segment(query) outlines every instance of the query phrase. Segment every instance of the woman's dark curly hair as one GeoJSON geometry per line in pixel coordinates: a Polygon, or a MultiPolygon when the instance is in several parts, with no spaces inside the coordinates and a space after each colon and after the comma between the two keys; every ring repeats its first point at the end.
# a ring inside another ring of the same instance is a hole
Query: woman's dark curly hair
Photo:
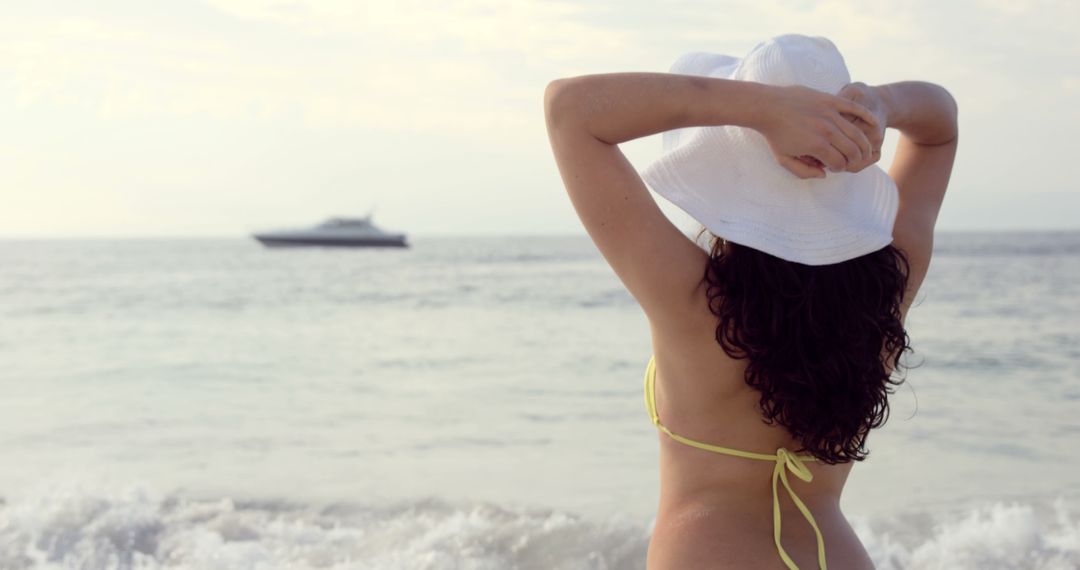
{"type": "Polygon", "coordinates": [[[830,465],[866,459],[865,442],[870,429],[882,426],[889,416],[888,395],[905,380],[894,381],[884,363],[891,361],[894,372],[900,367],[900,356],[911,348],[900,316],[911,266],[905,253],[892,245],[841,263],[815,266],[791,262],[712,235],[711,255],[704,276],[710,311],[719,319],[715,338],[730,357],[749,360],[744,381],[761,394],[759,403],[767,424],[781,423],[803,447],[799,449],[830,465]]]}

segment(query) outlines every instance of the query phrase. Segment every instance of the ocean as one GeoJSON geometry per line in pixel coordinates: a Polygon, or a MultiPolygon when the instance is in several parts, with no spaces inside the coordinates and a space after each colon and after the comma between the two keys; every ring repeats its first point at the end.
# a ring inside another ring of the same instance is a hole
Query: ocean
{"type": "MultiPolygon", "coordinates": [[[[0,240],[0,568],[157,569],[642,569],[658,497],[658,435],[643,406],[642,381],[651,346],[643,313],[585,236],[438,237],[414,237],[408,250],[266,249],[246,239],[0,240]]],[[[892,395],[889,423],[869,437],[870,458],[854,467],[840,504],[880,569],[1080,569],[1080,232],[938,233],[931,270],[907,321],[913,349],[905,382],[892,395]]]]}

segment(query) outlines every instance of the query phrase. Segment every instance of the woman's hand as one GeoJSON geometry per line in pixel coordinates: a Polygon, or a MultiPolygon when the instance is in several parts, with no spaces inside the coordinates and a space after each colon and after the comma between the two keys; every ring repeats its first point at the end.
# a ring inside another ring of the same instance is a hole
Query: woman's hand
{"type": "Polygon", "coordinates": [[[871,140],[849,117],[857,118],[876,129],[881,119],[862,104],[851,99],[833,95],[801,85],[775,87],[765,101],[762,114],[755,127],[766,139],[779,163],[800,178],[822,178],[826,176],[825,167],[835,172],[861,170],[873,156],[871,140]]]}
{"type": "Polygon", "coordinates": [[[873,114],[877,120],[877,125],[872,125],[857,117],[852,117],[852,121],[864,134],[868,139],[873,147],[872,156],[859,166],[857,171],[878,161],[881,157],[880,151],[884,140],[885,131],[887,127],[887,109],[884,100],[874,86],[870,86],[862,82],[854,82],[843,87],[837,95],[859,103],[873,114]]]}

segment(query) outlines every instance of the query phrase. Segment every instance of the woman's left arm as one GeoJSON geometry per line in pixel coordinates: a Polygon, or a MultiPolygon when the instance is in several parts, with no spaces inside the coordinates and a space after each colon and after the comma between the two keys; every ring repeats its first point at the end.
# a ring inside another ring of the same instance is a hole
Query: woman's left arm
{"type": "Polygon", "coordinates": [[[574,207],[592,240],[654,325],[677,328],[686,321],[683,316],[701,311],[699,292],[708,255],[664,216],[635,169],[616,145],[632,139],[682,127],[709,125],[734,125],[756,129],[764,135],[781,163],[799,177],[824,176],[824,172],[795,158],[809,154],[835,170],[858,167],[870,155],[865,135],[841,112],[871,122],[877,118],[856,102],[803,87],[778,87],[752,82],[666,73],[629,72],[580,76],[552,81],[546,88],[544,102],[548,135],[560,173],[574,207]]]}

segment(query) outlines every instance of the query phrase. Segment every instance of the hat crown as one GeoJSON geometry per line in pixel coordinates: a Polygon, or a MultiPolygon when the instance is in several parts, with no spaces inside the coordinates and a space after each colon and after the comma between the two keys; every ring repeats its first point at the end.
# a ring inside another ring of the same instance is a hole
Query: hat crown
{"type": "Polygon", "coordinates": [[[836,94],[846,85],[850,83],[850,76],[842,55],[833,43],[825,37],[796,34],[785,34],[768,39],[758,44],[740,62],[734,73],[734,79],[750,81],[779,86],[802,85],[831,94],[836,94]]]}

